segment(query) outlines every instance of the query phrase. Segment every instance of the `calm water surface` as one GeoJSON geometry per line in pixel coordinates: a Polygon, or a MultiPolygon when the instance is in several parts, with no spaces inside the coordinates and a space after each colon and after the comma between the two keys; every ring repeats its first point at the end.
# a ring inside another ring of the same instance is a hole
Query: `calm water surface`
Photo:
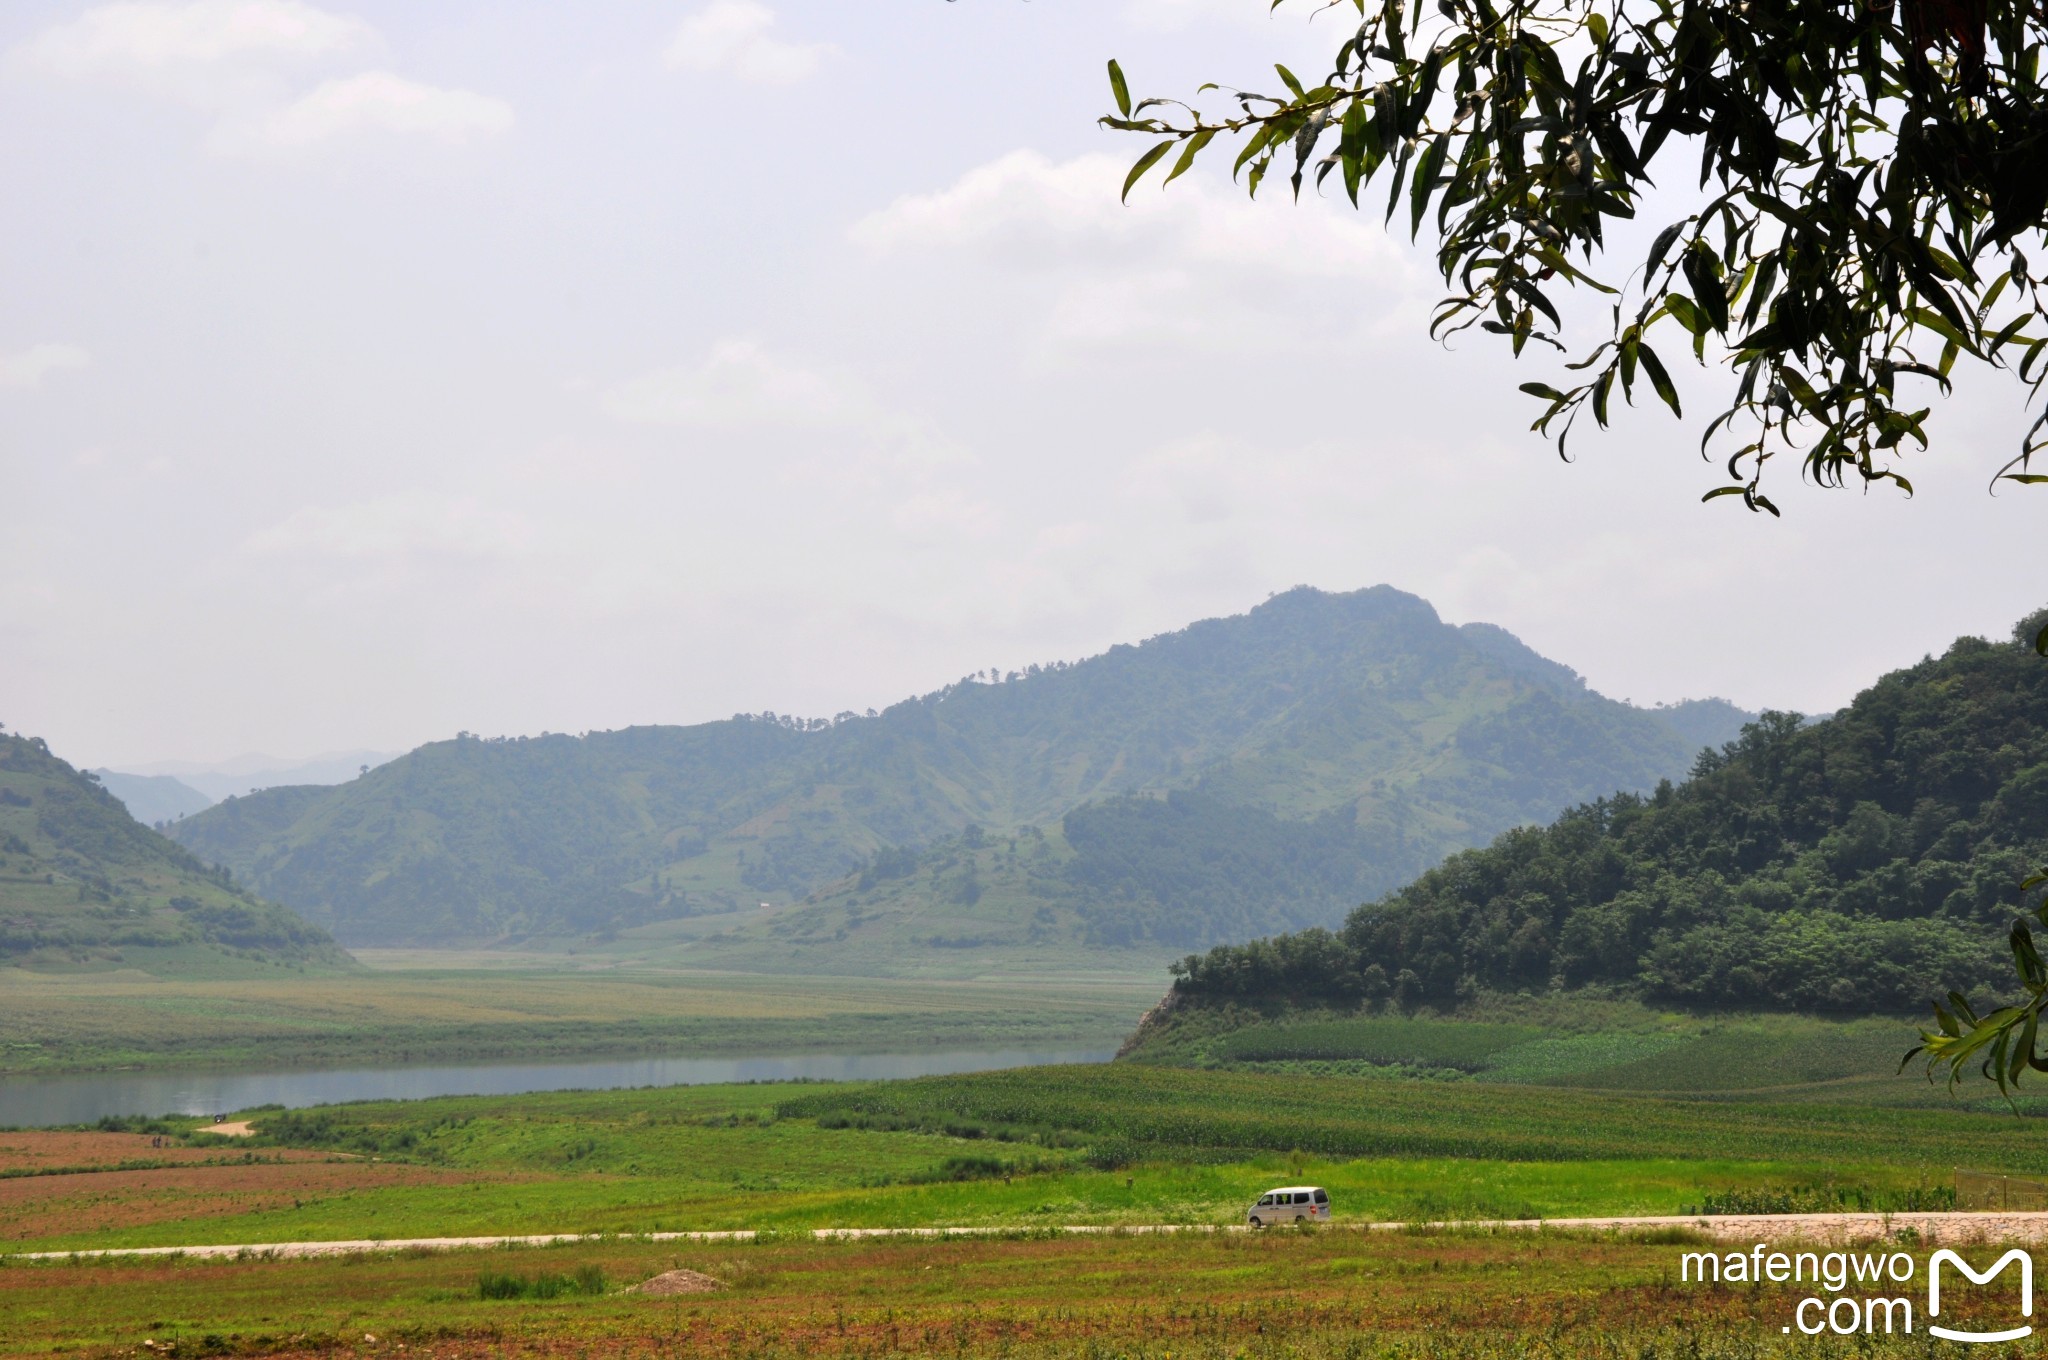
{"type": "Polygon", "coordinates": [[[224,1113],[267,1104],[291,1107],[371,1099],[413,1099],[449,1095],[497,1095],[572,1089],[606,1089],[800,1079],[855,1080],[889,1079],[1048,1064],[1105,1062],[1111,1050],[998,1050],[856,1055],[790,1055],[729,1058],[655,1058],[520,1065],[408,1066],[270,1073],[166,1073],[0,1078],[0,1127],[88,1123],[107,1116],[224,1113]]]}

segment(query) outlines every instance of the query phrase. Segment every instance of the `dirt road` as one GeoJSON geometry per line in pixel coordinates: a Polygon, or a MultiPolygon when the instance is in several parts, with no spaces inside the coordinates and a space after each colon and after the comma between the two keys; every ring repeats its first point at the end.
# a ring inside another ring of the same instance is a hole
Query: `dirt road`
{"type": "MultiPolygon", "coordinates": [[[[1794,1240],[1833,1243],[1890,1238],[1911,1231],[1925,1245],[2048,1242],[2048,1212],[1967,1213],[1936,1212],[1891,1214],[1853,1213],[1695,1217],[1679,1216],[1470,1221],[1453,1225],[1413,1225],[1402,1223],[1339,1223],[1320,1230],[1393,1231],[1429,1226],[1525,1231],[1544,1229],[1602,1232],[1636,1232],[1670,1228],[1693,1230],[1720,1241],[1750,1243],[1794,1240]]],[[[606,1239],[594,1234],[523,1235],[142,1247],[14,1254],[15,1260],[53,1260],[110,1257],[185,1256],[199,1258],[262,1257],[284,1259],[405,1251],[444,1251],[522,1246],[546,1246],[606,1239]]],[[[1020,1230],[1015,1227],[935,1227],[931,1228],[829,1228],[812,1230],[811,1235],[820,1240],[841,1239],[998,1236],[1020,1230]]],[[[1246,1225],[1071,1225],[1055,1230],[1075,1235],[1249,1232],[1246,1225]]],[[[620,1240],[701,1242],[750,1241],[758,1235],[752,1230],[618,1234],[620,1240]]]]}

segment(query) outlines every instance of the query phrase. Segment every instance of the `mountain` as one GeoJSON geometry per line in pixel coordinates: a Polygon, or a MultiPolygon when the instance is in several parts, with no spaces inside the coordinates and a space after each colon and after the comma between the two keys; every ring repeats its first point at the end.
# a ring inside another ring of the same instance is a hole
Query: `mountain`
{"type": "Polygon", "coordinates": [[[1070,951],[1096,945],[1165,951],[1213,941],[1243,923],[1332,920],[1366,888],[1397,881],[1446,853],[1611,788],[1645,788],[1688,767],[1697,746],[1685,723],[1732,735],[1746,716],[1720,700],[1650,711],[1607,700],[1497,627],[1446,625],[1422,599],[1383,587],[1346,594],[1292,590],[1241,616],[1209,621],[1088,659],[957,683],[875,714],[806,721],[766,714],[695,726],[431,744],[338,788],[279,788],[227,801],[174,827],[180,841],[354,943],[473,943],[564,934],[688,940],[692,957],[722,965],[910,968],[1038,943],[1070,951]],[[1175,838],[1220,836],[1263,847],[1225,870],[1202,908],[1157,874],[1175,838]],[[1259,886],[1256,864],[1303,859],[1324,843],[1342,848],[1342,864],[1291,868],[1284,891],[1259,886]],[[990,892],[961,881],[933,898],[931,884],[964,874],[969,857],[990,892]]]}
{"type": "Polygon", "coordinates": [[[52,755],[42,740],[0,733],[0,961],[20,966],[52,968],[131,966],[154,972],[217,973],[286,966],[331,969],[354,965],[325,932],[235,886],[227,871],[206,868],[186,850],[137,822],[100,783],[52,755]]]}
{"type": "Polygon", "coordinates": [[[172,776],[129,774],[102,768],[90,771],[100,784],[121,801],[134,819],[149,825],[173,821],[211,806],[217,800],[172,776]]]}
{"type": "Polygon", "coordinates": [[[1963,637],[1941,657],[1885,676],[1841,712],[1818,723],[1767,713],[1724,748],[1703,752],[1686,782],[1578,806],[1546,827],[1509,831],[1489,847],[1457,855],[1401,890],[1355,910],[1338,933],[1313,931],[1216,949],[1177,965],[1176,1004],[1452,1004],[1480,992],[1603,987],[1690,1006],[1881,1012],[1917,1011],[1950,987],[2010,990],[2013,974],[2002,936],[2023,904],[2020,884],[2048,861],[2048,666],[2032,645],[2048,618],[2047,610],[2021,623],[2008,643],[1963,637]]]}
{"type": "Polygon", "coordinates": [[[171,761],[134,765],[124,772],[99,771],[104,775],[118,772],[124,778],[172,777],[204,796],[208,804],[263,788],[313,784],[328,785],[344,783],[397,757],[401,753],[366,750],[339,751],[298,759],[248,753],[216,763],[171,761]]]}

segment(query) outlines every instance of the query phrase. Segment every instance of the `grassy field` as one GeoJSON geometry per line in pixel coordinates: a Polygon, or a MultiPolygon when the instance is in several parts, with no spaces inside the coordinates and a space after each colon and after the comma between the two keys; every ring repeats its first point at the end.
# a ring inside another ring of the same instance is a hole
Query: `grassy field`
{"type": "Polygon", "coordinates": [[[1162,988],[1157,982],[1125,976],[1100,980],[964,982],[802,978],[574,966],[573,961],[460,957],[449,967],[428,955],[393,960],[404,965],[343,975],[168,980],[136,971],[57,973],[0,967],[0,1074],[142,1068],[262,1066],[266,1068],[575,1057],[659,1052],[665,1055],[1018,1047],[1115,1047],[1162,988]]]}
{"type": "MultiPolygon", "coordinates": [[[[1293,1181],[1329,1186],[1339,1225],[1687,1213],[1708,1209],[1944,1208],[1955,1165],[2048,1175],[2041,1121],[1965,1108],[1902,1108],[1803,1098],[1859,1067],[1854,1029],[1817,1083],[1689,1097],[1529,1084],[1133,1065],[1026,1069],[889,1083],[740,1085],[444,1099],[251,1112],[258,1136],[231,1141],[184,1120],[114,1130],[0,1132],[0,1237],[14,1250],[575,1232],[617,1235],[550,1250],[399,1254],[335,1261],[0,1261],[0,1354],[141,1355],[141,1342],[175,1343],[175,1357],[236,1353],[461,1357],[594,1354],[1338,1357],[1622,1356],[1702,1360],[1835,1352],[1779,1332],[1793,1294],[1673,1286],[1681,1234],[1656,1240],[1454,1230],[1074,1239],[1051,1231],[1065,1225],[1230,1224],[1263,1188],[1293,1181]],[[816,1226],[990,1226],[1003,1235],[970,1241],[814,1242],[794,1231],[816,1226]],[[714,1293],[656,1300],[621,1290],[671,1267],[701,1271],[720,1283],[714,1293]],[[758,1244],[653,1244],[628,1234],[736,1228],[764,1232],[758,1244]]],[[[1483,1059],[1532,1040],[1483,1031],[1458,1042],[1483,1059]]],[[[1879,1338],[1859,1354],[1930,1354],[1879,1338]]]]}
{"type": "MultiPolygon", "coordinates": [[[[1921,1338],[1812,1342],[1781,1333],[1802,1290],[1678,1285],[1680,1241],[1460,1231],[1370,1234],[1323,1230],[1250,1236],[1057,1238],[1029,1234],[967,1242],[823,1242],[779,1240],[692,1248],[613,1241],[550,1249],[330,1260],[57,1264],[0,1269],[0,1354],[138,1355],[171,1343],[176,1357],[240,1354],[412,1357],[717,1355],[722,1357],[1079,1356],[1187,1360],[1410,1360],[1523,1356],[1629,1360],[1750,1360],[1761,1355],[1936,1355],[1921,1338]],[[603,1277],[605,1292],[543,1299],[486,1298],[487,1278],[603,1277]],[[719,1284],[711,1293],[660,1299],[621,1288],[676,1268],[698,1271],[719,1284]]],[[[2011,1300],[1987,1291],[1975,1304],[1993,1318],[2009,1313],[2011,1300]]],[[[1969,1304],[1950,1303],[1942,1321],[1967,1324],[1969,1304]]]]}
{"type": "Polygon", "coordinates": [[[192,1120],[166,1126],[178,1148],[213,1146],[216,1165],[159,1165],[144,1133],[99,1133],[110,1142],[67,1174],[53,1174],[39,1141],[87,1135],[0,1133],[0,1205],[0,1236],[22,1248],[682,1229],[1229,1222],[1267,1185],[1307,1180],[1330,1186],[1345,1218],[1383,1221],[1681,1213],[1709,1203],[1895,1209],[1944,1207],[1955,1166],[2048,1174],[2048,1143],[2037,1120],[1959,1109],[1876,1109],[1839,1102],[1691,1100],[1538,1087],[1113,1066],[1027,1069],[886,1083],[690,1087],[360,1104],[254,1114],[258,1138],[216,1141],[192,1120]]]}

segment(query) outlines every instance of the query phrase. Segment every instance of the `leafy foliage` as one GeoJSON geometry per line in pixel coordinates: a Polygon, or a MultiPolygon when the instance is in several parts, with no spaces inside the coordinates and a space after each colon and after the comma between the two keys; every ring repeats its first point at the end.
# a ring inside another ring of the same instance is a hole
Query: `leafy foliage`
{"type": "Polygon", "coordinates": [[[972,678],[876,714],[816,722],[760,716],[686,727],[431,744],[341,787],[281,788],[230,800],[176,825],[175,836],[355,943],[490,941],[536,934],[604,934],[650,923],[731,916],[770,897],[783,906],[847,878],[834,901],[716,946],[722,956],[783,965],[814,946],[837,967],[867,940],[891,967],[919,940],[1015,942],[1042,906],[1060,911],[1086,893],[1089,941],[1196,947],[1238,932],[1320,921],[1457,848],[1612,787],[1646,788],[1685,767],[1698,745],[1685,723],[1732,733],[1742,715],[1721,700],[1650,712],[1607,700],[1497,627],[1446,625],[1422,599],[1382,587],[1345,595],[1293,590],[1240,617],[1213,620],[1075,663],[972,678]],[[1160,810],[1114,806],[1080,827],[1135,838],[1120,848],[1094,836],[1076,881],[1019,870],[995,893],[993,852],[967,843],[977,826],[993,841],[1032,828],[1050,833],[1074,810],[1128,794],[1195,789],[1213,802],[1160,810]],[[1170,860],[1201,835],[1219,838],[1197,856],[1208,878],[1179,923],[1170,860]],[[1295,861],[1342,841],[1347,859],[1326,870],[1295,861]],[[1285,893],[1257,881],[1293,862],[1285,893]],[[1224,845],[1240,834],[1251,849],[1233,860],[1224,845]]]}
{"type": "Polygon", "coordinates": [[[486,1271],[478,1277],[477,1297],[487,1300],[550,1299],[569,1296],[600,1296],[608,1292],[609,1283],[603,1268],[595,1264],[585,1264],[565,1273],[541,1271],[533,1275],[486,1271]]]}
{"type": "MultiPolygon", "coordinates": [[[[1820,484],[1907,482],[1896,468],[1904,445],[1928,445],[1926,392],[1948,389],[1959,357],[2014,371],[2034,390],[2048,377],[2048,313],[2022,244],[2038,251],[2048,204],[2048,111],[2041,82],[2043,12],[2014,0],[1842,4],[1835,0],[1752,0],[1713,6],[1664,0],[1336,0],[1362,16],[1319,82],[1275,67],[1283,92],[1226,91],[1234,111],[1213,117],[1175,99],[1132,100],[1121,68],[1111,62],[1112,127],[1156,139],[1131,168],[1124,193],[1176,151],[1165,180],[1177,178],[1219,137],[1238,140],[1234,169],[1254,192],[1277,165],[1296,191],[1334,176],[1355,206],[1375,180],[1384,184],[1387,220],[1402,212],[1412,233],[1433,224],[1447,295],[1431,326],[1439,337],[1475,326],[1504,337],[1518,356],[1532,341],[1568,355],[1560,289],[1585,288],[1609,301],[1607,337],[1572,359],[1573,385],[1523,384],[1545,407],[1534,428],[1564,439],[1586,409],[1604,427],[1616,392],[1631,402],[1641,384],[1677,414],[1681,399],[1653,334],[1730,363],[1739,378],[1731,404],[1708,424],[1705,444],[1726,430],[1728,483],[1709,492],[1777,514],[1761,486],[1768,461],[1790,451],[1820,484]],[[1603,267],[1610,232],[1646,208],[1652,184],[1682,182],[1695,155],[1700,203],[1658,231],[1645,259],[1622,280],[1603,267]]],[[[2048,418],[2042,417],[2000,475],[2018,483],[2048,480],[2027,470],[2048,418]]]]}
{"type": "Polygon", "coordinates": [[[55,757],[40,739],[0,733],[0,959],[46,966],[108,966],[142,950],[180,966],[167,952],[199,948],[219,963],[231,955],[258,964],[288,963],[346,968],[351,962],[322,930],[240,888],[225,869],[206,867],[183,848],[142,826],[98,782],[55,757]]]}
{"type": "MultiPolygon", "coordinates": [[[[2048,1072],[2048,1056],[2043,1056],[2039,1017],[2048,1004],[2048,967],[2034,938],[2033,923],[2048,926],[2048,900],[2043,900],[2013,923],[2008,941],[2022,991],[2018,1001],[1980,1015],[1964,992],[1955,991],[1933,1005],[1936,1028],[1921,1032],[1921,1043],[1906,1058],[1924,1057],[1930,1078],[1946,1066],[1951,1089],[1960,1084],[1972,1065],[2010,1100],[2027,1072],[2048,1072]]],[[[2027,878],[2021,889],[2028,892],[2048,887],[2048,872],[2027,878]]]]}
{"type": "Polygon", "coordinates": [[[1885,677],[1835,717],[1805,726],[1793,715],[1767,714],[1721,751],[1702,753],[1691,780],[1644,797],[1621,795],[1576,808],[1548,827],[1511,831],[1486,849],[1460,854],[1397,893],[1354,911],[1340,933],[1313,931],[1214,950],[1180,964],[1177,989],[1191,1001],[1295,995],[1345,1002],[1452,1003],[1477,991],[1610,985],[1689,1005],[1786,1007],[1869,1012],[1917,1009],[1944,979],[1977,989],[2001,982],[1993,940],[2026,866],[2048,856],[2048,677],[2031,651],[2032,619],[2005,645],[1965,637],[1944,656],[1885,677]]]}

